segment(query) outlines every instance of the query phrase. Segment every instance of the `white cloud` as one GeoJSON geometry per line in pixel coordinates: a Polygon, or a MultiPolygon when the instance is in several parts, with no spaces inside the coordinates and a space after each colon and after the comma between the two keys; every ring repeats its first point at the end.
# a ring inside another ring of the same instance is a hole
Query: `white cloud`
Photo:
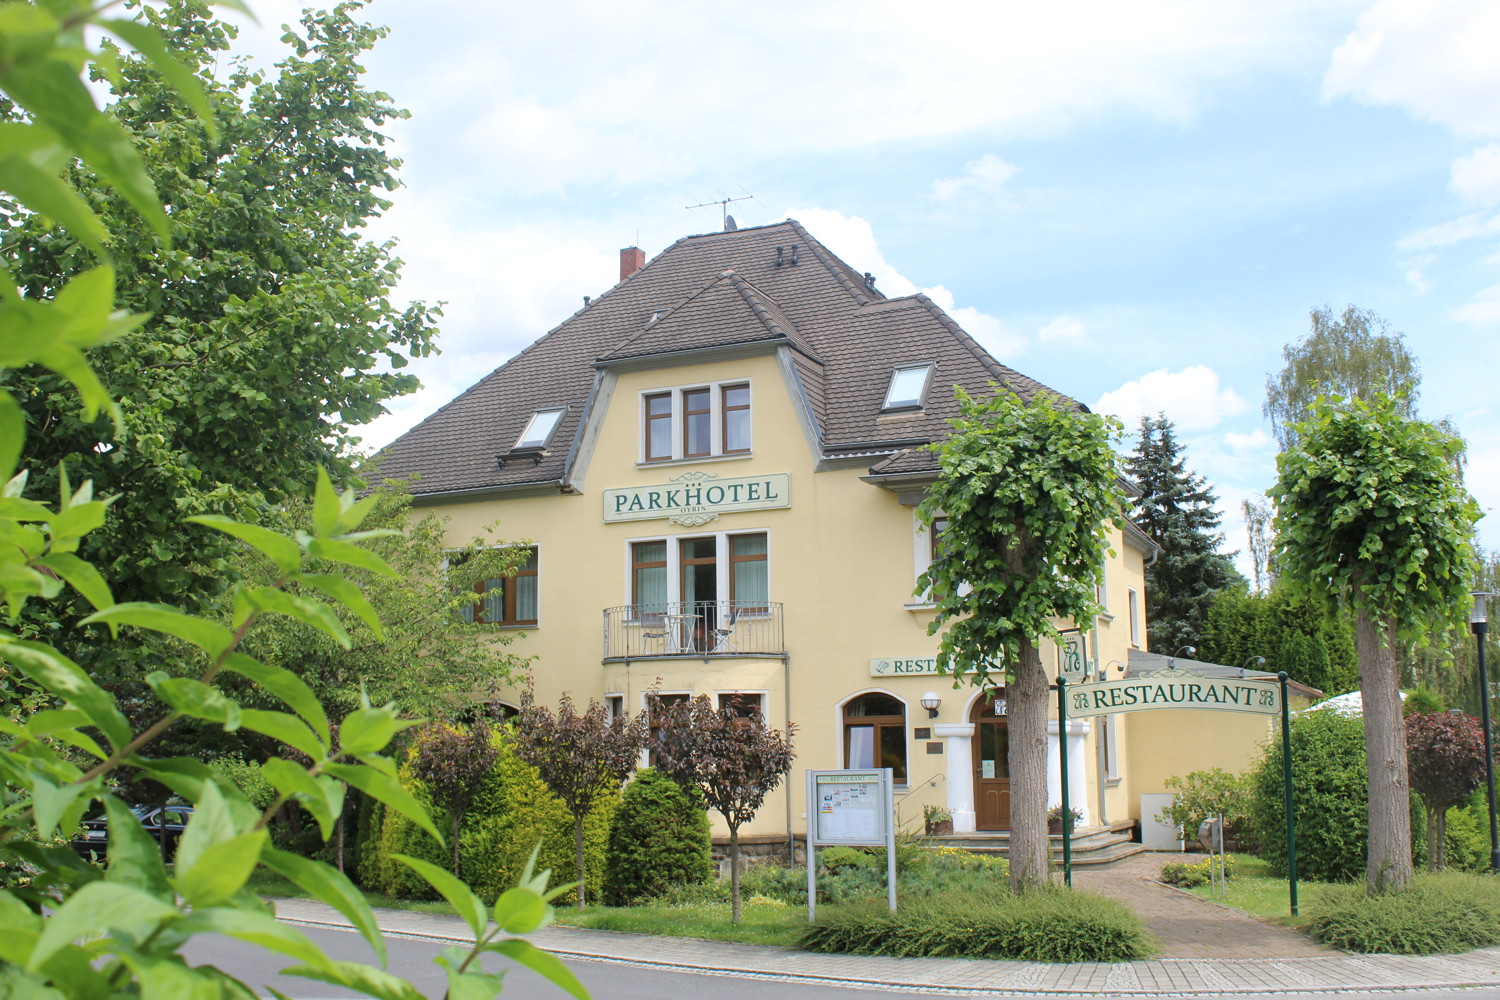
{"type": "Polygon", "coordinates": [[[1500,323],[1500,285],[1492,285],[1480,291],[1471,302],[1454,310],[1455,318],[1475,326],[1487,327],[1500,323]]]}
{"type": "Polygon", "coordinates": [[[1138,423],[1141,417],[1164,412],[1183,433],[1212,429],[1225,418],[1245,411],[1249,404],[1232,389],[1221,386],[1218,374],[1207,366],[1197,365],[1174,373],[1162,368],[1142,376],[1101,397],[1093,409],[1118,416],[1129,428],[1138,423]]]}
{"type": "Polygon", "coordinates": [[[1037,331],[1037,339],[1044,343],[1062,341],[1076,341],[1081,339],[1087,334],[1087,327],[1082,321],[1075,317],[1068,315],[1061,315],[1052,320],[1037,331]]]}
{"type": "Polygon", "coordinates": [[[1431,284],[1426,275],[1425,268],[1435,259],[1430,255],[1426,255],[1410,261],[1402,262],[1399,266],[1405,268],[1404,276],[1408,283],[1418,295],[1424,295],[1431,290],[1431,284]]]}
{"type": "Polygon", "coordinates": [[[1487,136],[1500,134],[1500,60],[1494,55],[1500,47],[1500,6],[1490,0],[1379,0],[1360,16],[1356,28],[1333,54],[1322,88],[1325,100],[1347,96],[1367,104],[1399,106],[1419,118],[1441,124],[1461,134],[1487,136]]]}
{"type": "Polygon", "coordinates": [[[1500,205],[1500,144],[1493,143],[1477,149],[1468,156],[1455,161],[1453,165],[1449,188],[1466,201],[1487,206],[1500,205]]]}
{"type": "Polygon", "coordinates": [[[1487,216],[1482,213],[1473,213],[1448,222],[1425,228],[1402,238],[1397,242],[1397,248],[1406,251],[1436,249],[1472,239],[1500,234],[1500,214],[1487,216]]]}
{"type": "Polygon", "coordinates": [[[1004,184],[1022,169],[993,154],[987,154],[981,158],[966,163],[964,174],[958,177],[939,179],[933,183],[933,196],[939,200],[948,201],[963,197],[992,195],[1000,191],[1004,184]]]}
{"type": "Polygon", "coordinates": [[[1224,436],[1225,445],[1241,455],[1251,452],[1262,451],[1274,445],[1274,439],[1262,429],[1258,428],[1247,434],[1235,432],[1227,432],[1224,436]]]}

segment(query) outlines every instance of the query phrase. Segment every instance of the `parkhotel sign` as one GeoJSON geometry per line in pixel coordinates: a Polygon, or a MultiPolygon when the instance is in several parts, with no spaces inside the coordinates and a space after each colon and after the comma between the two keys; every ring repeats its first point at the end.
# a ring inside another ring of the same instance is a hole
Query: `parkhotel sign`
{"type": "Polygon", "coordinates": [[[1164,709],[1190,709],[1246,712],[1272,715],[1281,713],[1281,690],[1276,680],[1229,677],[1208,677],[1186,670],[1168,668],[1126,679],[1069,687],[1066,693],[1067,717],[1071,719],[1136,711],[1164,709]]]}
{"type": "Polygon", "coordinates": [[[785,473],[722,479],[713,474],[693,471],[674,478],[667,484],[609,489],[603,492],[603,520],[607,522],[664,519],[687,526],[696,526],[716,520],[721,514],[790,507],[790,476],[785,473]]]}

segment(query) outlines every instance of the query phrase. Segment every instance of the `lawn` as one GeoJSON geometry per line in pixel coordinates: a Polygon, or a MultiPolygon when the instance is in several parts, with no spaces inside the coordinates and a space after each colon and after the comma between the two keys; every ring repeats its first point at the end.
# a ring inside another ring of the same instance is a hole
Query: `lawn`
{"type": "MultiPolygon", "coordinates": [[[[782,946],[793,946],[806,925],[806,910],[801,907],[760,903],[743,905],[742,922],[737,928],[730,920],[730,905],[726,902],[678,906],[605,907],[590,906],[581,911],[571,906],[557,907],[556,923],[582,928],[782,946]]],[[[277,873],[260,868],[248,883],[250,891],[266,897],[310,898],[309,894],[277,873]]],[[[366,897],[372,907],[427,913],[450,914],[454,911],[445,901],[416,901],[391,897],[368,891],[366,897]]]]}
{"type": "Polygon", "coordinates": [[[1289,907],[1289,885],[1285,877],[1271,876],[1267,863],[1253,856],[1236,854],[1234,858],[1236,867],[1235,877],[1228,882],[1227,892],[1218,893],[1207,884],[1186,890],[1207,900],[1240,909],[1257,918],[1300,929],[1309,922],[1308,912],[1341,886],[1298,880],[1299,917],[1291,918],[1289,907]]]}

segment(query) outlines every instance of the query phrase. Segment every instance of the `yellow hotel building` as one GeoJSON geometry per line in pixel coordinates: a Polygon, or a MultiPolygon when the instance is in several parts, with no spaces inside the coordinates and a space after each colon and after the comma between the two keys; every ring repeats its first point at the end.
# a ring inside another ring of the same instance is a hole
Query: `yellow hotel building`
{"type": "MultiPolygon", "coordinates": [[[[933,611],[913,590],[934,543],[913,512],[936,473],[935,457],[922,446],[943,437],[955,412],[954,385],[980,395],[997,382],[1026,397],[1043,387],[995,360],[925,295],[888,298],[792,220],[779,224],[683,238],[648,263],[635,247],[622,251],[621,281],[391,445],[380,459],[385,477],[414,479],[416,504],[447,516],[452,539],[467,540],[498,519],[503,537],[530,540],[533,558],[515,578],[482,581],[478,615],[496,629],[524,631],[538,698],[553,704],[562,693],[638,712],[649,687],[671,696],[739,697],[779,726],[796,723],[796,769],[746,830],[747,840],[782,844],[806,832],[803,769],[886,766],[895,770],[900,818],[919,827],[924,804],[947,807],[957,833],[1003,833],[1010,824],[1004,690],[983,692],[935,675],[936,638],[927,634],[933,611]]],[[[1071,721],[1063,742],[1070,764],[1070,798],[1097,847],[1119,851],[1140,811],[1140,794],[1161,791],[1165,777],[1208,766],[1242,767],[1266,720],[1195,711],[1071,721]]],[[[1144,570],[1157,547],[1132,527],[1116,535],[1101,597],[1109,613],[1084,626],[1088,675],[1118,678],[1145,665],[1144,570]]],[[[1057,726],[1053,722],[1049,801],[1060,801],[1057,726]]]]}

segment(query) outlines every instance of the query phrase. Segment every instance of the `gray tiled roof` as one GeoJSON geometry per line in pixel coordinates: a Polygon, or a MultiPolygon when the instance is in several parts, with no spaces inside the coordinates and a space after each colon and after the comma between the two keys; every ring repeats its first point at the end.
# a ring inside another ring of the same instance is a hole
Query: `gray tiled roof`
{"type": "Polygon", "coordinates": [[[378,457],[383,477],[421,477],[411,487],[416,496],[552,483],[565,479],[596,376],[596,366],[684,350],[759,343],[787,345],[819,429],[825,454],[875,452],[875,458],[906,449],[896,460],[904,472],[936,467],[935,457],[911,444],[943,437],[957,409],[951,394],[954,384],[980,394],[990,382],[1006,383],[1027,399],[1044,386],[996,362],[924,294],[888,300],[813,238],[799,223],[790,220],[773,225],[683,238],[385,448],[378,457]],[[935,362],[936,370],[925,408],[915,413],[881,414],[881,406],[894,368],[922,362],[935,362]],[[534,410],[559,406],[568,408],[546,454],[500,466],[496,457],[510,451],[534,410]],[[788,264],[793,246],[799,263],[788,264]]]}

